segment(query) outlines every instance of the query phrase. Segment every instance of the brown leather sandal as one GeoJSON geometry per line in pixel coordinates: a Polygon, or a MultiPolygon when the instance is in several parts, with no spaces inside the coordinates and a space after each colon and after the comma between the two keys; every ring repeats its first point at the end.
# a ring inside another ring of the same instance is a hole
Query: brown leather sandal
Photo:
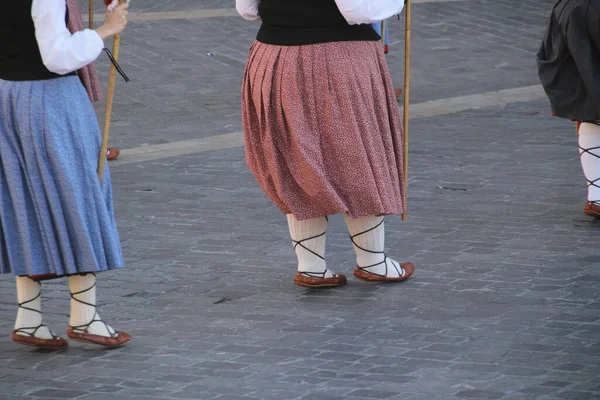
{"type": "Polygon", "coordinates": [[[414,266],[411,262],[401,263],[400,265],[400,269],[395,265],[393,261],[391,262],[400,277],[395,278],[391,278],[387,276],[387,261],[388,257],[383,261],[386,262],[386,274],[377,274],[366,270],[367,267],[362,268],[358,266],[354,271],[354,276],[362,280],[372,282],[402,282],[407,280],[411,277],[414,272],[414,266]]]}
{"type": "Polygon", "coordinates": [[[120,150],[117,148],[108,148],[107,151],[107,160],[114,160],[118,158],[120,154],[120,150]]]}
{"type": "Polygon", "coordinates": [[[600,218],[600,202],[594,201],[596,202],[588,202],[584,207],[584,213],[589,216],[595,217],[596,218],[600,218]]]}
{"type": "Polygon", "coordinates": [[[398,101],[402,98],[403,90],[403,89],[398,88],[394,88],[394,93],[397,101],[398,101]]]}
{"type": "Polygon", "coordinates": [[[332,277],[326,278],[324,277],[328,271],[327,269],[324,273],[301,272],[297,273],[294,279],[294,283],[300,286],[314,288],[318,288],[335,287],[345,285],[347,282],[346,276],[342,274],[336,274],[334,273],[332,277]]]}
{"type": "Polygon", "coordinates": [[[74,327],[70,326],[67,331],[67,334],[69,338],[76,341],[98,345],[106,347],[113,348],[119,347],[125,344],[131,340],[131,336],[127,333],[123,332],[116,332],[109,337],[101,336],[88,333],[87,329],[82,330],[76,330],[74,327]]]}
{"type": "Polygon", "coordinates": [[[63,349],[68,347],[68,342],[62,338],[55,336],[51,339],[46,339],[38,338],[32,335],[27,334],[27,336],[20,334],[15,330],[12,334],[11,339],[15,342],[24,345],[26,345],[44,349],[57,350],[63,349]]]}

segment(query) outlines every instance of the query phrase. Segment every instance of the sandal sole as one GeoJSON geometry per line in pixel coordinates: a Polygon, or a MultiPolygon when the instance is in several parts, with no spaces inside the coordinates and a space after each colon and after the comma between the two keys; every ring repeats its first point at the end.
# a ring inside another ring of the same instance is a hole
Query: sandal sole
{"type": "Polygon", "coordinates": [[[15,343],[26,346],[33,347],[46,350],[63,350],[68,348],[68,346],[59,347],[51,346],[36,345],[36,344],[22,342],[18,341],[14,341],[15,343]]]}
{"type": "Polygon", "coordinates": [[[407,281],[414,273],[414,265],[412,265],[413,270],[409,272],[407,276],[396,278],[386,278],[357,269],[355,269],[353,273],[356,278],[362,281],[374,283],[395,283],[407,281]]]}
{"type": "Polygon", "coordinates": [[[304,283],[299,282],[295,282],[293,283],[299,286],[313,288],[319,288],[336,287],[345,285],[345,283],[341,284],[320,284],[312,285],[304,283]]]}
{"type": "Polygon", "coordinates": [[[107,348],[117,348],[122,346],[131,341],[131,336],[124,332],[117,332],[118,336],[122,335],[122,341],[115,343],[111,343],[109,338],[101,336],[89,334],[88,333],[80,334],[73,331],[72,327],[69,327],[67,334],[68,338],[74,341],[101,346],[107,348]],[[92,337],[90,339],[86,338],[85,335],[92,337]],[[95,341],[94,338],[98,338],[95,341]]]}
{"type": "Polygon", "coordinates": [[[65,340],[64,345],[60,346],[50,345],[38,344],[34,343],[24,340],[16,340],[13,338],[11,338],[13,342],[22,345],[32,347],[49,350],[59,350],[68,349],[68,344],[65,340]]]}
{"type": "Polygon", "coordinates": [[[409,279],[411,277],[403,278],[390,278],[372,279],[360,277],[355,275],[356,278],[360,280],[365,282],[376,283],[392,283],[403,282],[409,279]]]}
{"type": "Polygon", "coordinates": [[[97,346],[101,346],[107,348],[117,348],[122,346],[130,342],[130,340],[128,340],[122,343],[113,345],[102,344],[87,340],[78,338],[70,337],[69,337],[71,340],[83,343],[92,344],[97,346]]]}

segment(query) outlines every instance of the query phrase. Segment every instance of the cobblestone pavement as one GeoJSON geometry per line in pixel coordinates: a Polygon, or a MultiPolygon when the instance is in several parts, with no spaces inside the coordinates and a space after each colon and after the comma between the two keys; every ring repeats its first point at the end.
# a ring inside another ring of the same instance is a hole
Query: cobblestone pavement
{"type": "MultiPolygon", "coordinates": [[[[572,124],[550,117],[546,99],[502,105],[416,119],[411,122],[409,221],[388,217],[388,246],[391,256],[416,262],[416,278],[399,285],[374,286],[351,279],[346,288],[321,291],[304,290],[293,285],[294,257],[284,218],[266,199],[245,167],[242,148],[232,148],[139,163],[113,165],[115,199],[128,269],[99,276],[100,314],[114,325],[135,335],[129,347],[108,351],[73,342],[68,351],[49,352],[21,347],[8,340],[16,310],[13,277],[0,278],[0,399],[262,399],[285,400],[397,399],[408,400],[469,399],[600,399],[600,252],[597,240],[600,222],[582,215],[586,185],[578,163],[577,143],[572,124]]],[[[258,26],[234,18],[176,19],[134,22],[123,38],[123,66],[134,81],[118,86],[112,144],[129,148],[240,131],[239,86],[247,49],[258,26]]],[[[451,2],[418,3],[414,5],[412,90],[414,103],[537,84],[534,56],[552,0],[467,0],[451,2]]],[[[328,264],[337,271],[351,274],[354,255],[340,216],[332,217],[328,237],[328,264]]],[[[69,300],[64,280],[43,285],[45,320],[57,333],[66,329],[69,300]]],[[[233,1],[142,1],[131,3],[145,13],[233,7],[233,1]]],[[[402,21],[391,24],[396,43],[388,59],[400,85],[402,74],[402,21]]]]}

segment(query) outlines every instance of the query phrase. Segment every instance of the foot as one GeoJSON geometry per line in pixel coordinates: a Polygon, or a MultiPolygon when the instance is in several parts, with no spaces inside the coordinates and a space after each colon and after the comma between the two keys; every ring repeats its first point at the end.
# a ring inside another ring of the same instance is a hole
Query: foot
{"type": "Polygon", "coordinates": [[[118,158],[120,154],[120,150],[117,148],[108,148],[107,151],[107,160],[114,160],[118,158]]]}
{"type": "Polygon", "coordinates": [[[48,327],[43,322],[43,315],[41,309],[41,283],[26,276],[20,276],[16,277],[18,305],[19,307],[12,336],[12,340],[21,344],[50,349],[60,349],[68,346],[67,342],[63,339],[54,335],[48,327]]]}
{"type": "Polygon", "coordinates": [[[130,341],[132,336],[124,332],[117,332],[105,322],[101,318],[97,311],[96,302],[96,277],[94,273],[69,276],[69,283],[71,298],[71,312],[69,326],[67,333],[69,338],[78,341],[109,347],[118,347],[130,341]]]}
{"type": "Polygon", "coordinates": [[[595,217],[596,218],[600,218],[600,201],[589,201],[584,207],[584,213],[589,216],[595,217]]]}
{"type": "Polygon", "coordinates": [[[335,287],[345,285],[347,282],[346,276],[341,274],[337,274],[327,269],[324,273],[298,272],[294,279],[294,283],[300,286],[314,288],[335,287]]]}
{"type": "Polygon", "coordinates": [[[354,271],[355,277],[362,280],[372,282],[400,282],[405,281],[411,277],[414,272],[414,266],[411,262],[401,263],[401,264],[387,257],[382,263],[367,267],[362,267],[358,266],[354,271]]]}

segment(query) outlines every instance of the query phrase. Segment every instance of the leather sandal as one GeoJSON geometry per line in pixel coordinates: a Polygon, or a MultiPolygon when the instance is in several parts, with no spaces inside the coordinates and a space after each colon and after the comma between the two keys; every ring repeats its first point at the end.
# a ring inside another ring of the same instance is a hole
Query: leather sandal
{"type": "Polygon", "coordinates": [[[67,331],[67,334],[69,338],[76,341],[98,345],[110,348],[114,348],[119,347],[125,344],[131,340],[131,336],[127,333],[123,332],[116,332],[109,337],[98,335],[90,334],[87,329],[81,330],[73,328],[75,327],[70,326],[67,331]]]}
{"type": "Polygon", "coordinates": [[[398,102],[401,98],[403,93],[403,90],[399,88],[394,88],[394,91],[396,99],[398,102]]]}
{"type": "Polygon", "coordinates": [[[347,282],[346,276],[342,274],[336,274],[334,273],[332,277],[325,278],[325,276],[328,271],[327,269],[324,273],[301,272],[297,273],[294,279],[294,283],[300,286],[314,288],[318,288],[335,287],[345,285],[347,282]]]}
{"type": "Polygon", "coordinates": [[[63,349],[68,347],[68,342],[62,338],[53,335],[53,339],[46,339],[38,338],[33,335],[26,335],[19,334],[16,329],[12,334],[11,339],[15,342],[24,345],[26,345],[44,349],[57,350],[63,349]]]}
{"type": "Polygon", "coordinates": [[[386,257],[384,261],[382,261],[386,263],[386,274],[377,274],[369,271],[365,268],[371,268],[374,266],[364,267],[357,266],[354,272],[354,276],[359,279],[366,281],[373,282],[402,282],[407,280],[411,277],[414,272],[414,266],[411,262],[401,263],[399,269],[392,260],[390,261],[396,270],[399,276],[396,278],[391,278],[387,276],[387,263],[388,257],[386,257]]]}
{"type": "Polygon", "coordinates": [[[589,216],[595,217],[596,218],[600,218],[600,202],[596,201],[589,201],[584,207],[584,213],[589,216]]]}
{"type": "Polygon", "coordinates": [[[117,148],[108,148],[107,151],[107,160],[114,160],[118,158],[120,154],[120,150],[117,148]]]}

